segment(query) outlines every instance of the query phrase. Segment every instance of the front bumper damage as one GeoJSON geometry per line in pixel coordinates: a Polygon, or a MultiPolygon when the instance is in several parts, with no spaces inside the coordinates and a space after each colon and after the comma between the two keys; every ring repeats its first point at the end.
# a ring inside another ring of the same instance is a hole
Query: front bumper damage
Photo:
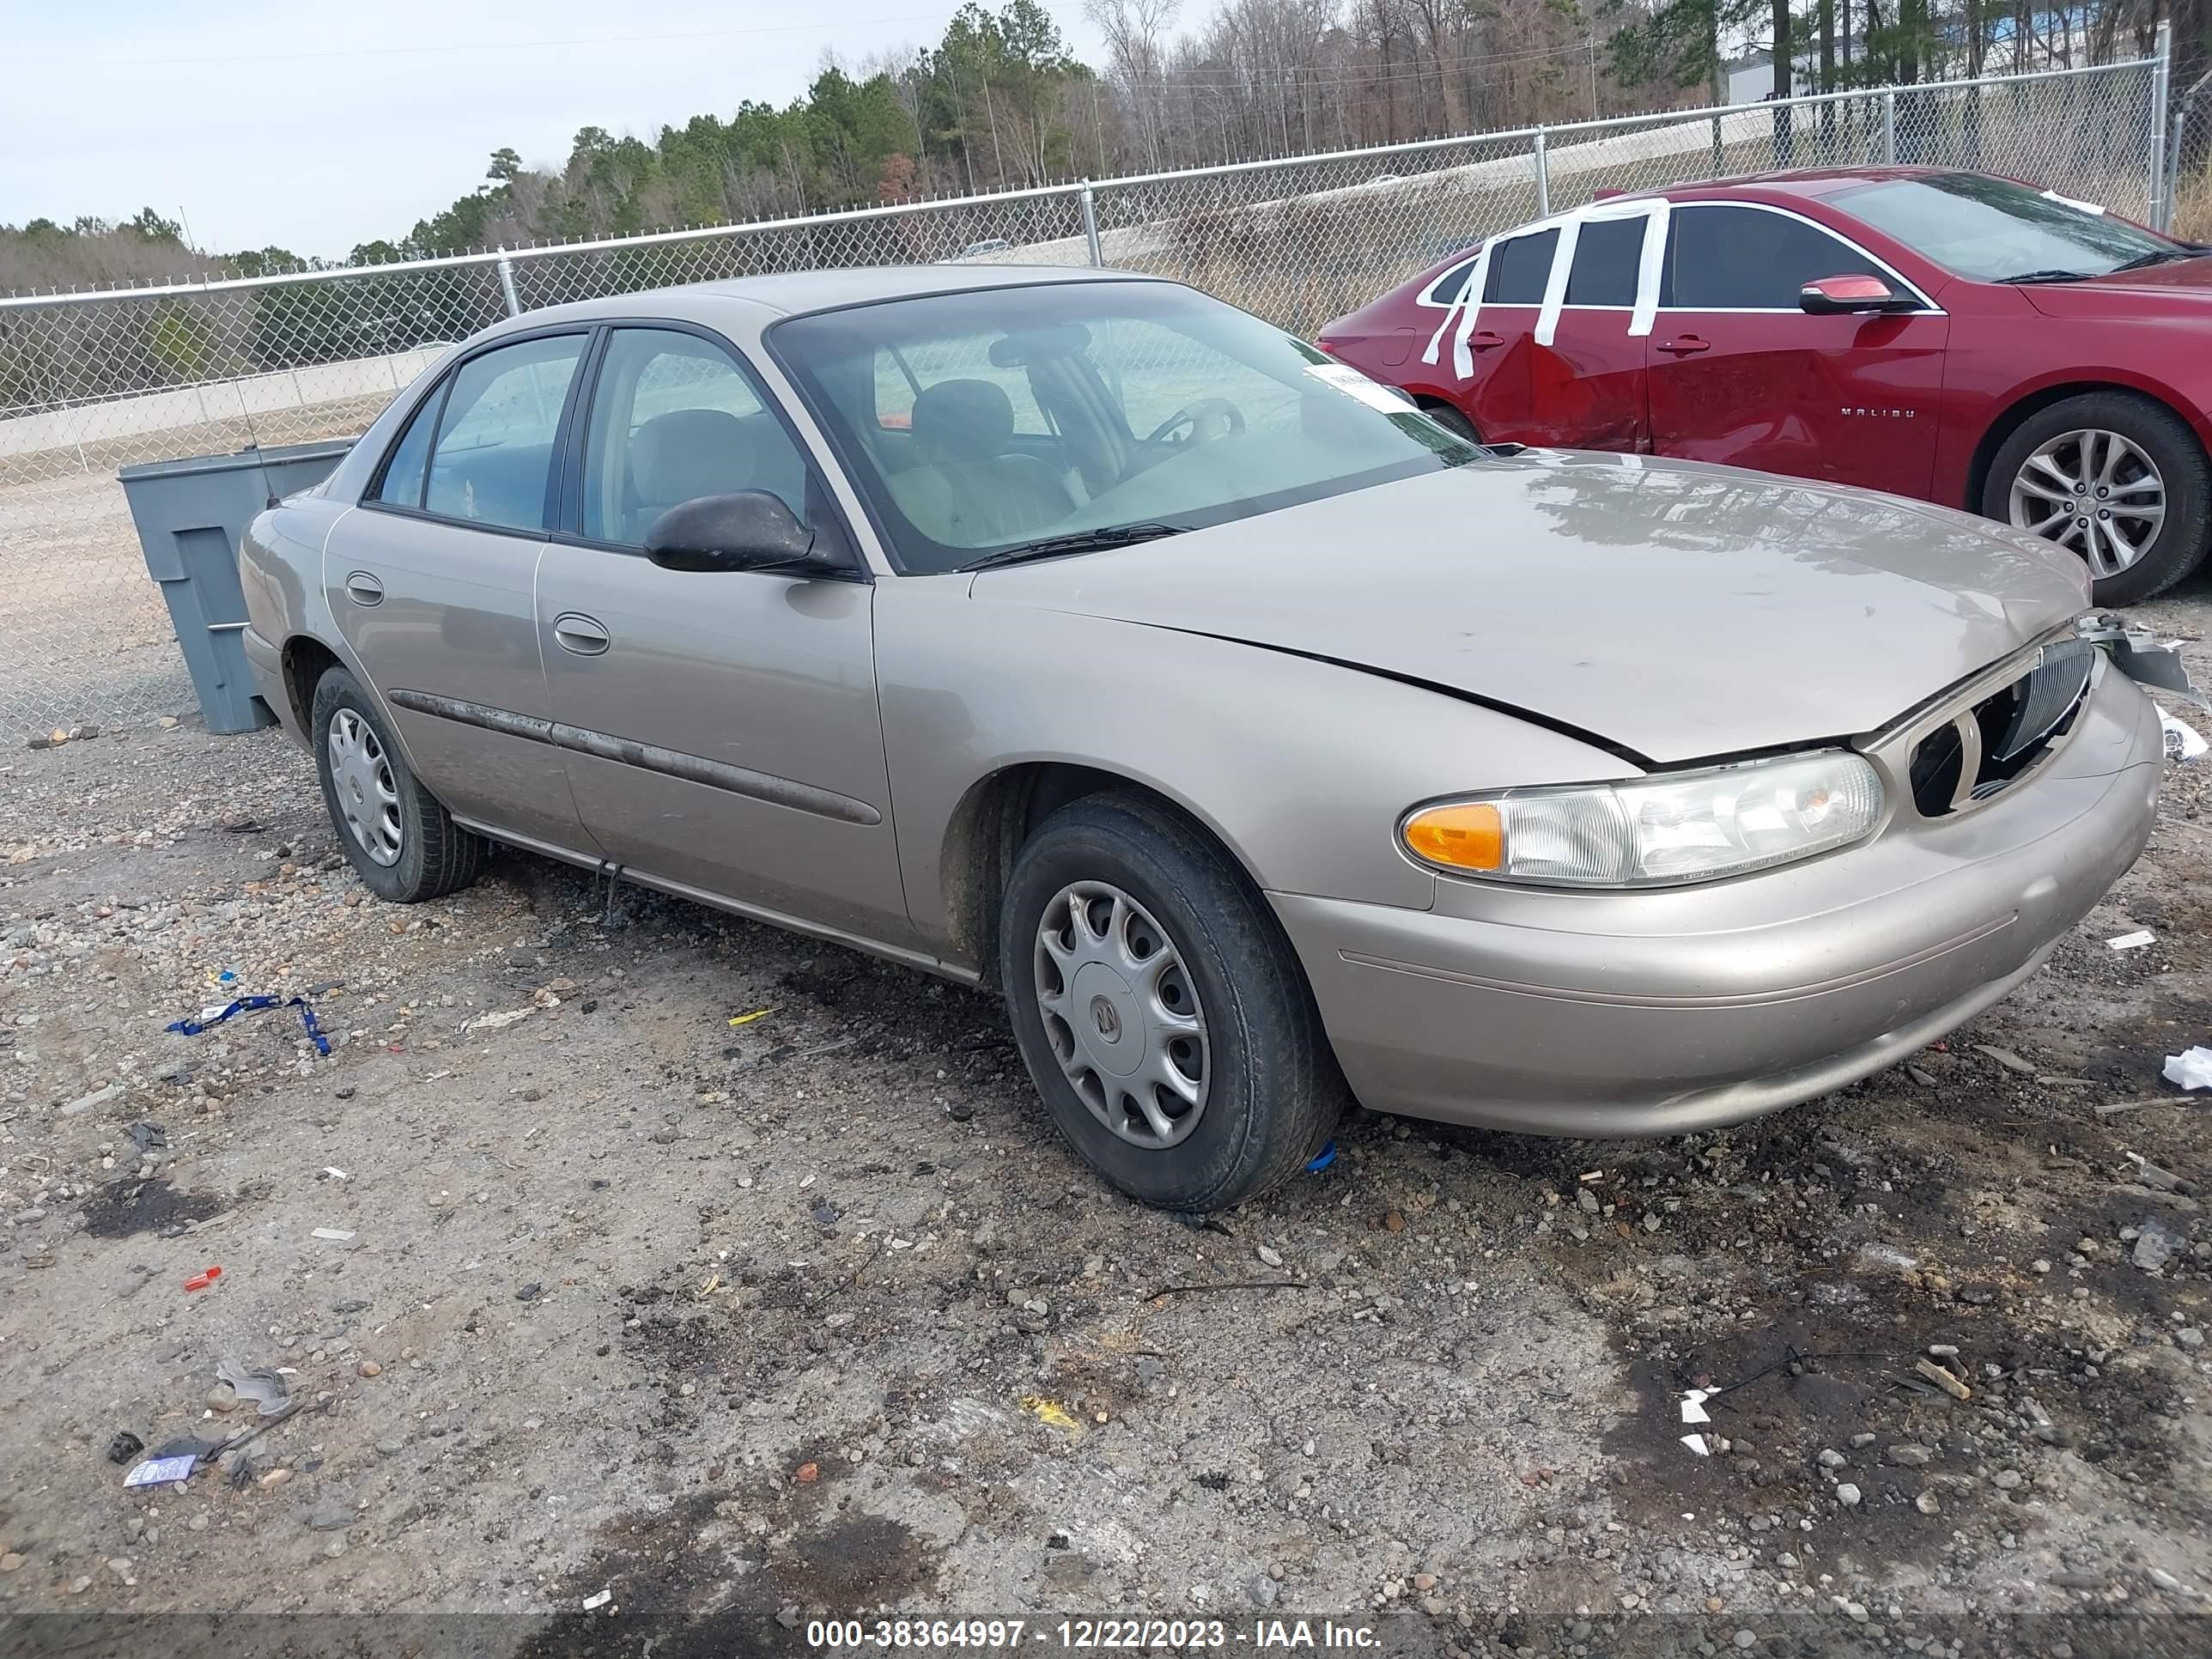
{"type": "Polygon", "coordinates": [[[1739,1121],[1833,1090],[1900,1060],[1986,1008],[2028,977],[2135,860],[2154,824],[2165,748],[2151,690],[2203,706],[2172,647],[2113,618],[2093,616],[1985,672],[1990,685],[2094,650],[2098,659],[2062,741],[2002,793],[1927,817],[1912,809],[1906,775],[1915,737],[1982,689],[1968,682],[1866,740],[1898,805],[1873,840],[1841,853],[1729,882],[1609,894],[1516,890],[1439,879],[1434,907],[1421,912],[1278,893],[1270,896],[1305,966],[1336,1052],[1356,1094],[1371,1109],[1531,1133],[1638,1136],[1682,1133],[1739,1121]]]}
{"type": "Polygon", "coordinates": [[[2104,650],[2118,671],[2149,691],[2163,691],[2186,701],[2207,713],[2212,713],[2212,700],[2191,684],[2175,642],[2160,644],[2151,632],[2130,627],[2124,618],[2111,613],[2090,613],[2075,620],[2075,638],[2104,650]]]}

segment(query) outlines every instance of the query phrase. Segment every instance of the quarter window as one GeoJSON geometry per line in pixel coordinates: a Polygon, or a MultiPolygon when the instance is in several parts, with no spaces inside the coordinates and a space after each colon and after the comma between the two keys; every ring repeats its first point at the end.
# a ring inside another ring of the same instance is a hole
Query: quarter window
{"type": "Polygon", "coordinates": [[[529,340],[485,353],[464,363],[454,375],[431,458],[424,507],[434,514],[486,526],[534,530],[544,528],[548,483],[560,417],[585,343],[583,335],[562,335],[529,340]]]}
{"type": "Polygon", "coordinates": [[[1483,301],[1486,304],[1538,306],[1542,303],[1560,232],[1555,228],[1503,241],[1492,247],[1483,301]]]}
{"type": "Polygon", "coordinates": [[[422,501],[426,464],[433,432],[442,401],[442,386],[428,396],[416,411],[392,451],[373,499],[394,505],[419,508],[422,501]]]}
{"type": "Polygon", "coordinates": [[[1470,279],[1475,260],[1471,258],[1449,268],[1434,280],[1422,297],[1422,303],[1449,307],[1458,301],[1470,279]]]}
{"type": "Polygon", "coordinates": [[[758,489],[776,495],[802,521],[809,521],[809,468],[800,450],[747,372],[723,348],[697,336],[671,330],[624,328],[612,334],[597,377],[583,458],[582,532],[589,539],[629,547],[641,546],[652,523],[672,507],[703,496],[758,489]]]}
{"type": "Polygon", "coordinates": [[[1565,299],[1567,305],[1629,308],[1636,304],[1640,264],[1647,219],[1638,216],[1626,219],[1588,221],[1580,227],[1565,299]]]}
{"type": "Polygon", "coordinates": [[[1798,310],[1800,289],[1808,283],[1836,275],[1887,275],[1868,258],[1827,232],[1783,214],[1742,207],[1690,205],[1673,211],[1659,303],[1663,307],[1692,310],[1798,310]]]}

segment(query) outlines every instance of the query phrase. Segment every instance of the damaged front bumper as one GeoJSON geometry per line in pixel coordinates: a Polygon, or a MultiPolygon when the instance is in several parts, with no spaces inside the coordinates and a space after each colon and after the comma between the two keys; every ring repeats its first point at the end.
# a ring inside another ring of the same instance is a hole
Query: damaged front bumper
{"type": "Polygon", "coordinates": [[[2090,617],[2078,636],[2100,653],[2061,740],[1995,793],[1916,811],[1909,775],[1916,736],[1955,716],[1962,702],[2084,648],[2065,632],[2006,661],[1871,740],[1894,811],[1871,840],[1819,859],[1710,884],[1606,893],[1505,890],[1439,878],[1433,909],[1416,911],[1282,893],[1269,895],[1305,968],[1336,1053],[1357,1096],[1371,1109],[1521,1132],[1593,1136],[1672,1134],[1735,1122],[1832,1091],[1905,1057],[1987,1007],[2028,976],[2133,862],[2151,833],[2164,756],[2160,720],[2146,690],[2194,697],[2171,649],[2090,617]]]}
{"type": "Polygon", "coordinates": [[[2186,701],[2211,714],[2212,701],[2191,684],[2175,642],[2159,643],[2152,632],[2130,627],[2124,618],[2111,613],[2087,613],[2075,620],[2075,639],[2102,649],[2120,672],[2148,690],[2161,690],[2186,701]]]}

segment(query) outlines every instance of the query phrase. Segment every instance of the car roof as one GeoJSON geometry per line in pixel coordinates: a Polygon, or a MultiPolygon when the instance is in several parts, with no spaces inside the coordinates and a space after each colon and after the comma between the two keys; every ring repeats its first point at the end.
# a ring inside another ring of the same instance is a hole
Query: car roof
{"type": "Polygon", "coordinates": [[[1857,185],[1891,180],[1944,177],[1961,172],[1959,168],[1906,166],[1869,166],[1850,167],[1778,169],[1683,183],[1605,198],[1608,200],[1702,200],[1721,198],[1740,193],[1753,199],[1818,198],[1857,185]]]}
{"type": "Polygon", "coordinates": [[[526,326],[605,317],[660,316],[707,324],[729,320],[733,310],[750,311],[755,327],[764,326],[775,318],[938,294],[1086,281],[1159,281],[1145,274],[1089,267],[993,263],[986,265],[936,264],[840,267],[726,279],[629,293],[531,311],[515,321],[526,326]]]}

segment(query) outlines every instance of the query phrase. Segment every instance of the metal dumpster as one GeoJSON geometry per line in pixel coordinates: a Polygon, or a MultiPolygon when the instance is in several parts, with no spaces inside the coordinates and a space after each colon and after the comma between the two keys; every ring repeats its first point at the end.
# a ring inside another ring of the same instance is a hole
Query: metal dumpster
{"type": "Polygon", "coordinates": [[[132,465],[118,471],[149,574],[161,587],[209,730],[222,733],[243,732],[275,723],[273,714],[254,697],[240,634],[248,621],[236,563],[239,544],[249,522],[273,501],[321,483],[353,445],[351,438],[132,465]]]}

